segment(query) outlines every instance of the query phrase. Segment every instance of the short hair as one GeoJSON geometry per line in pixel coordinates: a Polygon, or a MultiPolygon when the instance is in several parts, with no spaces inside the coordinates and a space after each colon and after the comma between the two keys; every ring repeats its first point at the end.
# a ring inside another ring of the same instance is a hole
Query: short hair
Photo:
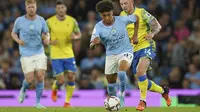
{"type": "Polygon", "coordinates": [[[108,12],[114,9],[114,3],[110,0],[105,0],[98,2],[96,5],[96,11],[101,13],[106,12],[108,12]]]}
{"type": "Polygon", "coordinates": [[[34,3],[37,3],[36,0],[26,0],[25,3],[26,5],[34,3]]]}
{"type": "Polygon", "coordinates": [[[65,5],[64,1],[62,0],[57,0],[56,3],[56,5],[65,5]]]}

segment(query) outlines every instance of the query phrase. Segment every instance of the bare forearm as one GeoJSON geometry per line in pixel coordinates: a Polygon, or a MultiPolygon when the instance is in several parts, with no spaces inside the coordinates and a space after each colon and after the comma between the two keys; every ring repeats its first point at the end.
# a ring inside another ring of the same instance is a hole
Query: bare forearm
{"type": "Polygon", "coordinates": [[[73,41],[74,40],[80,39],[82,35],[81,32],[76,32],[78,33],[74,33],[73,41]]]}
{"type": "Polygon", "coordinates": [[[151,33],[154,35],[155,35],[160,32],[161,28],[161,26],[157,20],[157,19],[154,18],[151,22],[150,25],[151,29],[151,33]]]}
{"type": "Polygon", "coordinates": [[[48,31],[47,33],[43,33],[43,39],[45,40],[46,39],[50,40],[50,35],[48,31]]]}
{"type": "Polygon", "coordinates": [[[18,43],[19,42],[19,38],[17,34],[13,32],[12,31],[11,35],[14,41],[18,43]]]}

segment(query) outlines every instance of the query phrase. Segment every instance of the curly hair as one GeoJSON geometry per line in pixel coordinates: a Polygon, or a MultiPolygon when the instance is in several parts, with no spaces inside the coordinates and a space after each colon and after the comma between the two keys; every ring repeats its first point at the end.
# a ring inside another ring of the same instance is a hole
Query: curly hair
{"type": "Polygon", "coordinates": [[[96,11],[101,13],[106,12],[108,12],[114,9],[114,3],[110,0],[103,0],[99,2],[96,4],[96,11]]]}

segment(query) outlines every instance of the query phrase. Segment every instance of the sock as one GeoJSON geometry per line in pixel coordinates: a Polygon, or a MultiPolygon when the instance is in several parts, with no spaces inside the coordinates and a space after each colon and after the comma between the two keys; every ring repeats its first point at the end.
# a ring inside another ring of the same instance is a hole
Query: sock
{"type": "Polygon", "coordinates": [[[22,89],[25,93],[26,91],[30,86],[32,84],[29,84],[24,78],[22,86],[21,90],[22,89]]]}
{"type": "Polygon", "coordinates": [[[124,71],[119,71],[118,74],[118,78],[120,82],[120,93],[123,94],[124,94],[126,87],[126,72],[124,71]]]}
{"type": "Polygon", "coordinates": [[[44,81],[40,82],[37,82],[36,89],[36,104],[40,103],[40,98],[41,98],[44,87],[44,81]]]}
{"type": "Polygon", "coordinates": [[[116,83],[108,83],[107,90],[109,96],[116,96],[116,83]]]}
{"type": "Polygon", "coordinates": [[[68,82],[66,88],[66,98],[65,102],[68,103],[69,103],[71,98],[73,95],[73,93],[75,89],[75,82],[68,82]]]}
{"type": "Polygon", "coordinates": [[[148,81],[146,75],[142,75],[144,76],[139,76],[138,79],[139,79],[138,84],[140,91],[140,100],[146,101],[147,91],[148,85],[148,81]]]}
{"type": "Polygon", "coordinates": [[[60,87],[61,85],[62,87],[62,84],[58,84],[60,83],[56,80],[55,80],[52,86],[53,91],[54,90],[58,90],[60,87]]]}
{"type": "Polygon", "coordinates": [[[148,81],[148,90],[153,91],[151,92],[156,92],[162,94],[164,93],[164,91],[162,87],[154,83],[153,81],[149,80],[148,81]]]}

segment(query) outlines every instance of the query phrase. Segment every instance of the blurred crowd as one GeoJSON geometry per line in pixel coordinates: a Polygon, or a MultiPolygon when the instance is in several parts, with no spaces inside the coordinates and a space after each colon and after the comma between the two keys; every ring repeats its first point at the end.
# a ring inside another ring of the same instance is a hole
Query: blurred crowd
{"type": "MultiPolygon", "coordinates": [[[[148,76],[158,84],[163,85],[167,85],[172,88],[179,89],[200,89],[200,17],[200,0],[134,0],[137,7],[140,7],[145,9],[157,18],[163,29],[153,38],[157,43],[157,58],[152,63],[153,69],[148,72],[148,76]]],[[[82,34],[81,40],[73,41],[73,47],[76,59],[78,69],[76,75],[76,83],[77,89],[104,89],[107,83],[104,76],[105,50],[102,45],[99,46],[93,51],[89,49],[89,42],[94,25],[100,20],[100,16],[95,10],[95,4],[101,0],[64,0],[68,9],[67,14],[75,17],[79,24],[82,34]]],[[[19,89],[24,78],[21,68],[20,61],[20,55],[18,49],[18,45],[12,40],[11,34],[13,23],[17,17],[25,14],[24,0],[1,0],[0,7],[0,89],[19,89]]],[[[38,0],[38,14],[42,16],[46,19],[55,14],[55,0],[38,0]]],[[[50,89],[54,79],[50,59],[48,61],[48,68],[45,80],[45,88],[50,89]]],[[[128,75],[128,89],[137,88],[136,80],[129,70],[128,75]]],[[[121,8],[118,0],[113,0],[115,3],[115,15],[119,15],[121,8]]],[[[48,46],[44,46],[48,57],[49,51],[48,46]]],[[[30,88],[34,89],[34,85],[30,88]]]]}

